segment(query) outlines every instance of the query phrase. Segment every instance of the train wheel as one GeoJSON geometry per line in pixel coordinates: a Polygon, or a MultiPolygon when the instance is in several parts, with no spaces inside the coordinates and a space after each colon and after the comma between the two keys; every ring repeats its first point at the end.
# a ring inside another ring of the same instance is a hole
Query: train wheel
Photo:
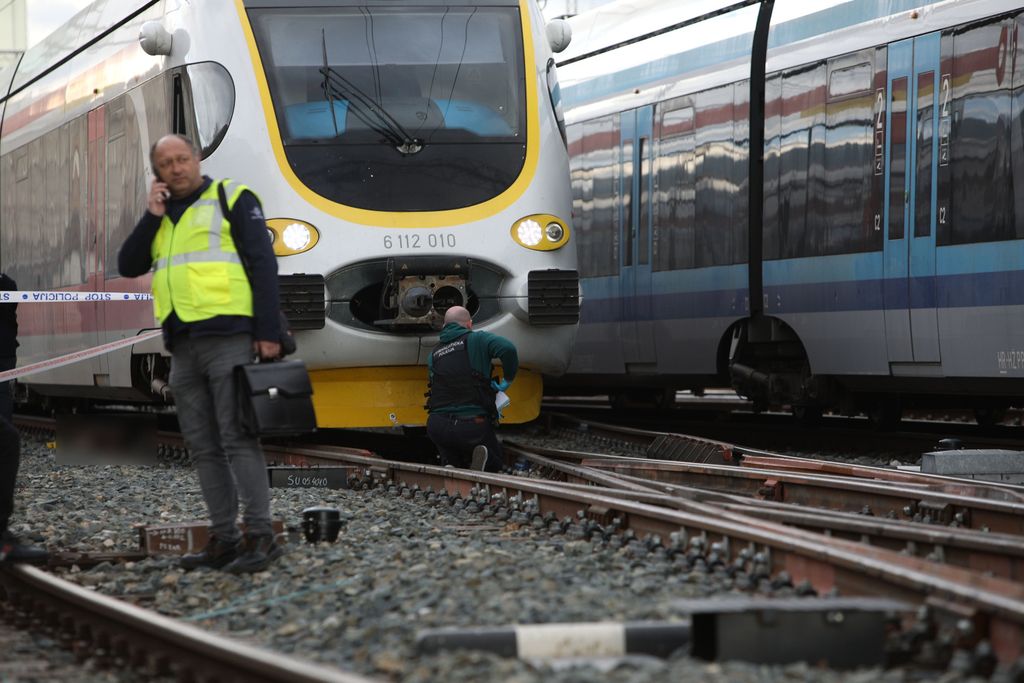
{"type": "Polygon", "coordinates": [[[900,422],[902,418],[902,407],[898,399],[878,397],[875,401],[866,411],[868,419],[874,428],[880,430],[886,430],[895,428],[900,422]]]}

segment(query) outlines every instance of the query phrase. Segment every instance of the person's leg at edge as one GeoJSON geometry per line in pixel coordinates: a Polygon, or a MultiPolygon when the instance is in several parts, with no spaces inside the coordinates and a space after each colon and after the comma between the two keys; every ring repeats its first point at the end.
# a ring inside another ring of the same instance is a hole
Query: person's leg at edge
{"type": "MultiPolygon", "coordinates": [[[[12,381],[0,382],[0,416],[10,422],[13,417],[13,379],[12,381]]],[[[17,360],[15,356],[0,356],[0,372],[10,370],[16,367],[17,360]]]]}
{"type": "Polygon", "coordinates": [[[228,337],[207,337],[198,339],[199,355],[209,378],[216,420],[222,447],[234,477],[242,507],[247,536],[272,536],[269,485],[266,468],[266,461],[257,437],[245,434],[241,427],[236,390],[235,367],[252,361],[252,341],[250,335],[235,335],[228,337]]]}
{"type": "Polygon", "coordinates": [[[20,440],[16,430],[8,421],[0,419],[0,534],[6,533],[9,521],[13,511],[15,487],[20,461],[20,440]]]}
{"type": "Polygon", "coordinates": [[[170,381],[181,429],[187,446],[195,460],[201,490],[208,509],[212,533],[223,541],[232,542],[240,538],[237,522],[238,505],[234,479],[219,436],[209,379],[197,356],[193,340],[183,339],[176,344],[172,354],[170,381]]]}
{"type": "Polygon", "coordinates": [[[0,418],[0,561],[43,563],[49,558],[46,549],[24,544],[8,528],[14,505],[15,486],[20,462],[20,437],[15,427],[7,419],[0,418]]]}

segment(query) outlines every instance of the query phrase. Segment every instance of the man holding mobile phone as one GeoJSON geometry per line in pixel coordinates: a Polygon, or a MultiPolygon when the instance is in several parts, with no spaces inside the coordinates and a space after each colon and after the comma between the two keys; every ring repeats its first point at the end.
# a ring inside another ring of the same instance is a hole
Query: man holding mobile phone
{"type": "Polygon", "coordinates": [[[170,384],[185,442],[194,457],[201,487],[211,520],[211,540],[201,552],[182,557],[183,568],[211,567],[237,573],[261,571],[284,552],[273,539],[265,461],[258,439],[243,432],[236,403],[234,367],[250,362],[254,354],[268,361],[281,355],[281,332],[277,266],[258,197],[243,185],[227,180],[214,180],[200,173],[200,150],[185,136],[167,135],[153,145],[150,156],[155,177],[149,191],[146,212],[122,246],[117,259],[121,275],[135,278],[153,270],[154,309],[172,358],[170,384]],[[244,508],[245,536],[236,527],[240,500],[244,508]]]}

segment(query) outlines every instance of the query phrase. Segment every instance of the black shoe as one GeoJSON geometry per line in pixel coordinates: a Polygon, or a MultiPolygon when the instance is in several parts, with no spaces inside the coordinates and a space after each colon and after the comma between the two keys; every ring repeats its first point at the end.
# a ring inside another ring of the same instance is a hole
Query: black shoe
{"type": "Polygon", "coordinates": [[[0,562],[41,564],[45,564],[49,558],[49,553],[45,549],[23,543],[15,536],[9,532],[4,532],[0,538],[0,562]]]}
{"type": "Polygon", "coordinates": [[[222,540],[216,536],[211,536],[205,548],[197,553],[184,555],[179,562],[179,566],[186,570],[190,570],[205,567],[219,569],[224,567],[239,557],[242,550],[242,540],[240,539],[230,542],[222,540]]]}
{"type": "Polygon", "coordinates": [[[471,469],[478,471],[485,471],[488,459],[488,450],[486,446],[481,444],[476,446],[473,450],[472,456],[471,469]]]}
{"type": "Polygon", "coordinates": [[[284,554],[284,549],[276,543],[273,536],[269,535],[245,536],[245,549],[234,561],[224,567],[225,571],[233,573],[252,573],[265,570],[276,559],[284,554]]]}

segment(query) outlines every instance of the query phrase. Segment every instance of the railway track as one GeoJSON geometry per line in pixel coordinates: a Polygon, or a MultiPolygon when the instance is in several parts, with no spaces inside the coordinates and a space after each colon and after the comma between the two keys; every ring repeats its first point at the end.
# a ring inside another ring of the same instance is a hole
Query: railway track
{"type": "Polygon", "coordinates": [[[319,666],[222,637],[184,623],[80,587],[33,566],[0,566],[0,595],[3,599],[3,609],[18,625],[54,631],[62,642],[78,653],[92,655],[141,670],[151,675],[172,677],[181,680],[208,680],[271,683],[368,683],[369,679],[319,666]]]}
{"type": "Polygon", "coordinates": [[[844,454],[854,453],[904,461],[915,461],[925,452],[935,450],[940,440],[948,438],[957,439],[966,447],[1019,450],[1022,442],[1019,412],[999,425],[977,425],[965,413],[908,411],[900,425],[879,429],[864,418],[829,415],[812,422],[801,422],[788,413],[754,413],[747,402],[715,394],[707,397],[678,399],[671,408],[633,407],[613,409],[605,400],[549,398],[545,400],[544,411],[570,415],[583,421],[612,422],[645,430],[679,432],[726,441],[744,440],[764,447],[803,453],[828,454],[838,442],[843,444],[844,454]]]}
{"type": "Polygon", "coordinates": [[[528,477],[481,473],[383,460],[367,452],[335,447],[272,446],[265,449],[269,463],[307,468],[341,468],[349,488],[395,487],[419,494],[471,501],[478,509],[500,509],[538,528],[559,525],[592,542],[635,545],[648,552],[693,556],[758,580],[782,574],[814,593],[892,597],[922,608],[946,642],[962,648],[989,647],[1000,662],[1008,665],[1024,654],[1024,554],[1020,546],[1024,501],[1019,487],[837,465],[827,474],[820,473],[821,463],[740,449],[728,444],[591,424],[587,431],[634,443],[634,448],[685,451],[700,462],[658,461],[510,445],[509,452],[533,464],[528,477]],[[873,507],[874,515],[863,514],[865,504],[873,507]]]}
{"type": "MultiPolygon", "coordinates": [[[[607,537],[622,532],[648,546],[678,552],[695,551],[718,555],[714,560],[766,575],[785,571],[795,581],[808,581],[819,595],[838,590],[842,594],[896,597],[932,609],[959,640],[989,640],[1000,662],[1013,663],[1024,651],[1024,589],[1019,582],[1021,562],[1018,536],[986,534],[959,529],[937,531],[923,525],[911,533],[908,525],[878,524],[873,534],[858,533],[858,542],[842,539],[842,533],[850,534],[849,518],[821,516],[817,526],[804,519],[803,526],[840,534],[825,535],[789,525],[780,508],[774,521],[758,505],[733,500],[713,502],[676,489],[658,490],[659,482],[620,474],[586,464],[569,464],[522,448],[515,451],[549,472],[557,481],[460,471],[445,468],[383,461],[370,457],[300,448],[269,454],[296,465],[311,467],[343,463],[355,466],[353,484],[370,485],[372,479],[421,491],[442,491],[465,498],[509,504],[532,520],[581,520],[588,536],[607,537]],[[865,538],[902,543],[901,551],[863,542],[865,538]],[[902,552],[910,544],[933,550],[926,558],[902,552]],[[990,573],[989,566],[1007,565],[1001,576],[990,573]],[[948,558],[956,557],[963,566],[955,566],[948,558]]],[[[1018,518],[1024,514],[1024,507],[1016,506],[1018,518]]]]}

